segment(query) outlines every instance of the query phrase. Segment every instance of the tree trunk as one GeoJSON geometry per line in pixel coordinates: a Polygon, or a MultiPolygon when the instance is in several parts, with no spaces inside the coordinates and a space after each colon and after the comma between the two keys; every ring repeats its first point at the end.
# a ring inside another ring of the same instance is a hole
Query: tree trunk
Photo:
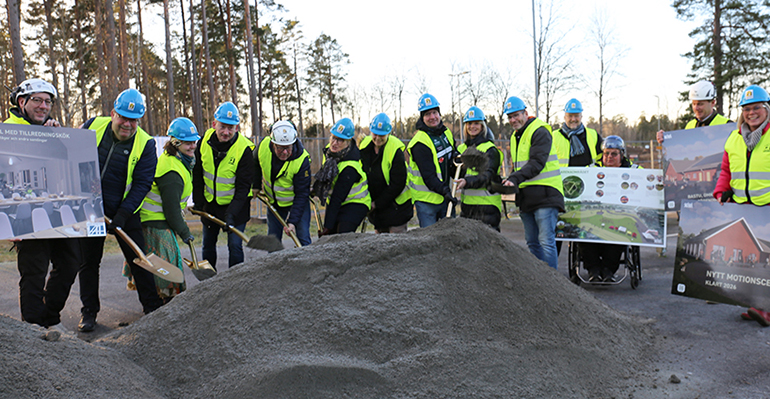
{"type": "MultiPolygon", "coordinates": [[[[55,25],[52,14],[52,6],[53,0],[45,0],[44,5],[46,21],[46,33],[48,37],[48,44],[49,68],[51,69],[52,79],[52,85],[59,91],[57,67],[58,60],[54,49],[56,48],[54,44],[53,29],[55,25]]],[[[62,121],[61,107],[54,107],[53,118],[59,121],[62,121]]]]}
{"type": "Polygon", "coordinates": [[[119,47],[120,51],[119,64],[119,90],[123,90],[129,88],[128,68],[129,70],[128,63],[127,32],[126,19],[126,5],[125,0],[118,0],[119,4],[119,47]]]}
{"type": "MultiPolygon", "coordinates": [[[[258,84],[256,88],[257,92],[257,121],[256,128],[259,136],[262,131],[263,112],[262,108],[263,100],[263,82],[261,70],[261,40],[259,36],[256,37],[256,62],[257,80],[258,84]]],[[[258,1],[256,0],[254,5],[255,11],[254,13],[255,17],[255,27],[259,28],[258,9],[258,1]]],[[[249,37],[253,36],[251,30],[249,30],[249,37]]],[[[251,44],[253,39],[249,39],[249,43],[251,44]]]]}
{"type": "Polygon", "coordinates": [[[17,85],[26,79],[24,68],[24,56],[21,42],[20,31],[20,0],[7,0],[6,4],[10,31],[10,38],[12,47],[13,69],[15,84],[17,85]]]}
{"type": "Polygon", "coordinates": [[[212,69],[208,39],[208,32],[206,8],[206,1],[202,0],[202,15],[203,37],[203,44],[205,55],[205,59],[207,75],[208,96],[209,102],[209,115],[216,106],[215,101],[215,93],[212,69]]]}
{"type": "Polygon", "coordinates": [[[302,114],[302,105],[300,85],[298,77],[297,58],[297,54],[296,43],[294,43],[294,52],[293,56],[294,68],[294,80],[297,93],[297,102],[299,130],[300,136],[304,135],[303,121],[302,114]]]}
{"type": "MultiPolygon", "coordinates": [[[[250,107],[252,123],[252,137],[256,143],[261,136],[261,120],[255,106],[257,103],[257,97],[254,78],[254,51],[252,29],[250,13],[250,8],[248,0],[244,2],[244,16],[246,23],[247,57],[247,64],[249,87],[250,107]]],[[[259,43],[257,43],[257,49],[259,49],[259,43]]],[[[255,7],[255,14],[257,13],[257,9],[255,7]]]]}
{"type": "Polygon", "coordinates": [[[104,19],[103,5],[102,0],[95,0],[95,16],[94,20],[95,36],[95,43],[96,57],[99,81],[101,106],[102,106],[102,115],[109,115],[112,108],[110,97],[112,92],[108,89],[109,83],[105,71],[105,52],[103,27],[104,19]]]}
{"type": "MultiPolygon", "coordinates": [[[[153,98],[148,80],[149,75],[147,68],[147,64],[144,59],[144,51],[143,28],[142,17],[141,0],[137,0],[137,13],[139,30],[138,47],[138,52],[139,54],[138,61],[141,65],[141,77],[142,91],[147,98],[153,98]]],[[[147,125],[151,132],[155,132],[154,119],[152,108],[146,113],[148,125],[147,125]]]]}
{"type": "Polygon", "coordinates": [[[77,64],[78,74],[77,78],[80,91],[80,106],[82,114],[82,121],[85,122],[88,118],[88,111],[86,99],[86,83],[85,78],[84,57],[85,51],[83,38],[82,19],[83,21],[82,12],[82,2],[80,5],[76,0],[75,5],[76,15],[75,20],[77,35],[78,50],[77,53],[78,60],[77,64]]]}
{"type": "MultiPolygon", "coordinates": [[[[63,87],[59,94],[61,98],[59,102],[59,108],[62,114],[62,119],[59,120],[63,126],[73,126],[73,114],[70,104],[71,93],[70,86],[71,81],[70,74],[70,61],[69,52],[65,51],[62,54],[63,60],[61,60],[62,68],[62,73],[63,87]]],[[[61,8],[61,3],[57,3],[56,9],[61,18],[54,22],[62,33],[62,39],[64,43],[69,43],[71,31],[70,21],[68,20],[69,14],[65,13],[61,8]]]]}
{"type": "Polygon", "coordinates": [[[721,15],[722,11],[721,4],[721,0],[714,0],[714,16],[713,35],[714,81],[716,89],[716,109],[718,113],[723,114],[723,92],[722,88],[723,84],[722,69],[722,59],[723,55],[721,41],[721,32],[722,28],[721,23],[721,15]]]}
{"type": "Polygon", "coordinates": [[[203,112],[198,71],[198,66],[195,49],[195,33],[193,6],[193,0],[190,0],[190,56],[192,75],[191,88],[193,99],[193,111],[196,125],[201,131],[201,133],[207,129],[210,124],[210,120],[207,115],[206,126],[203,125],[203,112]]]}
{"type": "Polygon", "coordinates": [[[167,75],[167,93],[168,113],[166,123],[167,126],[175,117],[175,111],[173,69],[173,65],[171,49],[170,21],[169,16],[169,0],[164,0],[164,20],[166,41],[165,45],[166,51],[167,75]]]}
{"type": "Polygon", "coordinates": [[[233,51],[232,31],[231,8],[231,3],[229,0],[225,0],[227,1],[227,39],[226,43],[227,49],[229,69],[230,85],[232,101],[235,104],[237,104],[237,89],[236,85],[237,83],[235,71],[235,63],[233,51]]]}
{"type": "Polygon", "coordinates": [[[108,82],[110,94],[108,98],[110,102],[116,98],[119,92],[117,78],[119,73],[119,69],[117,57],[115,23],[114,15],[113,0],[106,0],[104,10],[106,19],[107,33],[105,50],[106,49],[105,55],[108,56],[109,64],[109,69],[107,73],[108,82]]]}

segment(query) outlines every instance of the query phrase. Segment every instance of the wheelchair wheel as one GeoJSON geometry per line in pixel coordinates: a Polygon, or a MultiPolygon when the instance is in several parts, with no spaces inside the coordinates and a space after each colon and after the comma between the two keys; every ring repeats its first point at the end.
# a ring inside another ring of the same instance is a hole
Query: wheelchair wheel
{"type": "Polygon", "coordinates": [[[639,285],[641,278],[641,267],[639,261],[639,247],[628,247],[626,254],[627,267],[629,272],[630,278],[630,282],[632,289],[636,289],[639,285]]]}
{"type": "Polygon", "coordinates": [[[568,265],[569,278],[575,285],[580,285],[581,281],[579,276],[578,276],[580,264],[580,260],[579,247],[576,242],[569,242],[568,265]]]}

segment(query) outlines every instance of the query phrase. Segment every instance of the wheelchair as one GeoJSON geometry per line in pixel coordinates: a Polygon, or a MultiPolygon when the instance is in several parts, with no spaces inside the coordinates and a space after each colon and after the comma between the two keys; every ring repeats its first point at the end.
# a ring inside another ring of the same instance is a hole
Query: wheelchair
{"type": "Polygon", "coordinates": [[[568,264],[569,277],[572,282],[578,285],[582,283],[593,285],[619,285],[629,277],[632,289],[636,289],[642,279],[642,272],[640,260],[640,246],[627,246],[620,259],[620,266],[626,265],[624,266],[622,276],[618,278],[620,271],[620,267],[617,273],[615,281],[607,282],[588,282],[588,271],[584,268],[579,242],[569,241],[568,264]]]}

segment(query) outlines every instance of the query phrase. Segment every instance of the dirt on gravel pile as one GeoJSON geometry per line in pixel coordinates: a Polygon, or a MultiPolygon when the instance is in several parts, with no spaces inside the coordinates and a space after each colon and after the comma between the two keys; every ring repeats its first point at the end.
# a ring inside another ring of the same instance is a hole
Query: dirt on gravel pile
{"type": "Polygon", "coordinates": [[[480,223],[465,219],[452,219],[402,235],[349,234],[325,238],[309,247],[276,252],[233,268],[195,286],[159,310],[91,345],[66,339],[50,343],[39,338],[42,330],[0,320],[0,332],[3,336],[0,359],[19,362],[13,375],[1,370],[0,383],[35,374],[29,383],[41,388],[22,390],[21,382],[12,384],[15,393],[34,392],[65,376],[73,382],[47,397],[152,397],[151,392],[160,397],[238,398],[375,398],[502,397],[575,398],[632,396],[637,370],[649,363],[646,355],[652,347],[652,330],[638,321],[614,311],[515,244],[480,223]],[[89,384],[111,389],[107,394],[95,395],[89,384]],[[98,368],[106,376],[98,382],[88,379],[98,368]],[[114,386],[110,372],[123,376],[114,386]],[[24,353],[10,354],[16,348],[24,353]]]}

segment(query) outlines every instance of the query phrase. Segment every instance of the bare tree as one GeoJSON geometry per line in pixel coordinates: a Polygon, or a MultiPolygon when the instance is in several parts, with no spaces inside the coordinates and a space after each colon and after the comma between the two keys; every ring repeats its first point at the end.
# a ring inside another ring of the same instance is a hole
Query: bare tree
{"type": "MultiPolygon", "coordinates": [[[[55,49],[53,29],[56,25],[53,19],[52,10],[53,4],[53,0],[45,0],[44,5],[46,20],[46,33],[48,40],[48,50],[49,66],[51,70],[53,86],[59,90],[58,75],[57,71],[58,59],[55,49]]],[[[62,121],[61,114],[61,107],[55,107],[54,114],[55,119],[62,121]]]]}
{"type": "MultiPolygon", "coordinates": [[[[148,82],[149,78],[147,63],[144,56],[144,45],[143,32],[142,13],[141,0],[137,0],[137,12],[139,32],[138,43],[138,61],[141,65],[141,75],[142,91],[148,98],[152,98],[152,94],[150,91],[150,86],[148,82]]],[[[152,132],[156,131],[154,124],[153,112],[147,112],[148,129],[152,132]]],[[[83,110],[85,118],[85,106],[83,110]]]]}
{"type": "Polygon", "coordinates": [[[202,37],[207,77],[207,81],[209,106],[209,114],[211,115],[212,111],[216,105],[215,102],[215,97],[216,91],[214,87],[212,67],[209,45],[207,12],[206,11],[207,7],[206,0],[202,0],[202,29],[203,39],[202,37]]]}
{"type": "MultiPolygon", "coordinates": [[[[490,88],[490,92],[492,99],[492,106],[489,108],[497,111],[498,121],[502,127],[504,125],[504,109],[503,105],[507,99],[512,95],[511,89],[515,84],[515,78],[510,64],[506,63],[506,67],[503,71],[495,70],[491,70],[490,88]]],[[[502,128],[497,132],[500,139],[504,138],[503,130],[502,128]]]]}
{"type": "Polygon", "coordinates": [[[590,79],[589,86],[599,102],[599,134],[603,134],[603,122],[604,118],[603,109],[608,100],[606,93],[611,84],[611,80],[618,72],[618,65],[623,56],[625,49],[620,46],[615,39],[615,28],[611,23],[606,13],[602,10],[596,10],[590,19],[590,25],[589,38],[597,56],[598,66],[593,68],[588,68],[589,71],[593,71],[592,76],[586,76],[590,79]]]}
{"type": "Polygon", "coordinates": [[[390,76],[389,81],[392,95],[397,104],[396,107],[396,113],[394,122],[395,132],[397,136],[404,137],[404,128],[402,120],[403,104],[403,96],[406,85],[406,75],[403,71],[390,76]]]}
{"type": "Polygon", "coordinates": [[[175,116],[174,86],[173,65],[171,46],[170,22],[169,11],[169,0],[163,0],[164,14],[165,35],[166,43],[165,41],[167,84],[167,95],[168,113],[166,123],[168,125],[175,116]]]}

